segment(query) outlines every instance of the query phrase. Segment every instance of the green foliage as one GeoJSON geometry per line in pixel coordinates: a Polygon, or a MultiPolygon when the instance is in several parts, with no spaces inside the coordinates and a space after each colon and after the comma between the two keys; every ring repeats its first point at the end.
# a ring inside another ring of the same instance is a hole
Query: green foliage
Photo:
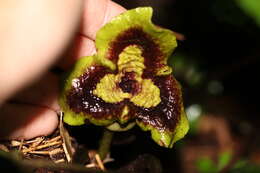
{"type": "Polygon", "coordinates": [[[196,164],[197,164],[197,168],[199,172],[200,173],[217,173],[218,171],[218,170],[214,162],[210,159],[205,157],[206,158],[202,158],[198,160],[196,164]]]}
{"type": "Polygon", "coordinates": [[[205,75],[202,71],[200,71],[198,62],[194,61],[193,62],[194,57],[186,54],[182,52],[178,52],[172,56],[171,57],[169,60],[169,65],[173,68],[173,72],[174,74],[177,78],[181,78],[183,80],[191,87],[199,87],[202,83],[204,81],[205,75]]]}
{"type": "Polygon", "coordinates": [[[220,154],[218,159],[218,163],[217,166],[218,170],[221,170],[226,167],[231,160],[232,158],[232,154],[229,152],[224,152],[220,154]]]}
{"type": "Polygon", "coordinates": [[[233,169],[232,167],[228,173],[259,173],[260,171],[260,166],[258,165],[253,164],[246,160],[241,160],[237,161],[233,167],[233,169]]]}
{"type": "MultiPolygon", "coordinates": [[[[232,154],[229,152],[224,152],[219,155],[217,162],[215,162],[209,158],[208,157],[204,157],[199,159],[196,164],[198,172],[201,173],[218,173],[222,171],[223,171],[223,169],[227,167],[228,164],[230,164],[232,158],[232,154]]],[[[227,170],[227,173],[259,173],[260,171],[260,166],[251,163],[247,160],[246,160],[240,159],[242,160],[239,160],[230,166],[229,170],[227,170]]]]}
{"type": "Polygon", "coordinates": [[[218,158],[217,163],[213,162],[214,161],[207,157],[201,158],[199,159],[196,164],[197,164],[197,168],[200,173],[217,173],[224,169],[230,162],[232,158],[232,154],[229,152],[224,152],[220,154],[218,158]]]}
{"type": "Polygon", "coordinates": [[[241,8],[245,11],[247,15],[251,16],[260,27],[260,1],[258,0],[237,0],[237,2],[241,8]]]}

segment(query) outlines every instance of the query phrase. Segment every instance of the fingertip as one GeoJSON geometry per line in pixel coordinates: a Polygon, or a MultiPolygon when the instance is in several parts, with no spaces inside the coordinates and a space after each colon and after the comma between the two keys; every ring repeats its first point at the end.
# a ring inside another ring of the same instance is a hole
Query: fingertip
{"type": "Polygon", "coordinates": [[[16,93],[10,100],[21,103],[31,105],[36,105],[40,107],[45,107],[54,110],[54,111],[59,110],[58,100],[59,90],[59,78],[56,74],[49,72],[48,72],[37,81],[31,85],[16,93]]]}
{"type": "Polygon", "coordinates": [[[104,24],[111,20],[114,16],[118,15],[124,11],[126,10],[121,6],[112,1],[108,0],[98,0],[100,1],[92,0],[88,0],[90,1],[85,1],[84,7],[83,16],[81,27],[81,33],[88,38],[94,40],[97,32],[104,24]]]}
{"type": "Polygon", "coordinates": [[[23,137],[23,139],[29,139],[40,136],[45,136],[49,135],[57,128],[58,124],[58,118],[56,113],[51,110],[43,110],[43,112],[29,124],[26,126],[24,130],[22,135],[23,137]]]}
{"type": "Polygon", "coordinates": [[[3,139],[30,139],[39,136],[45,136],[51,134],[57,127],[58,123],[58,119],[57,114],[53,111],[49,109],[41,107],[37,107],[23,104],[6,104],[1,108],[0,119],[0,138],[3,139]]]}
{"type": "Polygon", "coordinates": [[[94,41],[98,30],[115,16],[116,16],[125,11],[125,8],[112,1],[108,0],[98,0],[100,1],[92,0],[85,1],[84,8],[82,19],[81,27],[79,32],[72,43],[72,46],[65,57],[58,63],[58,66],[65,70],[71,68],[74,63],[81,57],[93,55],[96,51],[95,43],[94,41]]]}
{"type": "Polygon", "coordinates": [[[107,12],[106,12],[104,20],[103,25],[108,22],[114,17],[124,12],[125,11],[127,10],[118,4],[112,1],[109,1],[107,7],[108,5],[107,10],[107,12]]]}
{"type": "Polygon", "coordinates": [[[65,70],[66,70],[72,67],[78,59],[82,57],[87,56],[93,55],[96,51],[95,45],[94,41],[80,34],[77,34],[77,35],[72,43],[72,45],[66,56],[58,62],[58,66],[65,70]]]}

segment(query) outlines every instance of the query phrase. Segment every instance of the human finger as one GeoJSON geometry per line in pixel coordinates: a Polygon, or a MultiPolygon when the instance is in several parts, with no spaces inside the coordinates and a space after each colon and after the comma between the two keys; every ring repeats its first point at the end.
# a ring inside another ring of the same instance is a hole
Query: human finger
{"type": "Polygon", "coordinates": [[[75,38],[72,43],[72,44],[70,48],[63,58],[58,63],[58,67],[63,68],[61,69],[66,70],[72,67],[72,66],[80,57],[93,55],[96,51],[95,45],[94,41],[80,34],[77,34],[75,38]]]}
{"type": "Polygon", "coordinates": [[[83,13],[83,18],[82,20],[80,33],[82,34],[86,37],[90,39],[95,40],[95,37],[97,32],[103,25],[109,21],[115,16],[125,11],[125,9],[121,6],[112,1],[108,0],[98,0],[100,1],[94,0],[86,0],[84,4],[83,13]]]}
{"type": "Polygon", "coordinates": [[[58,122],[57,113],[52,110],[47,108],[41,107],[32,106],[25,104],[8,103],[3,105],[0,109],[0,139],[28,139],[33,138],[38,136],[47,135],[51,133],[56,129],[58,122]]]}
{"type": "Polygon", "coordinates": [[[81,26],[78,34],[75,39],[72,43],[71,49],[61,62],[58,65],[64,69],[67,69],[73,65],[80,57],[93,55],[96,51],[95,45],[95,41],[94,43],[96,33],[103,25],[109,21],[115,16],[125,11],[125,9],[119,5],[109,0],[98,0],[100,1],[92,0],[86,0],[84,4],[83,13],[81,22],[81,26]]]}
{"type": "Polygon", "coordinates": [[[49,66],[55,62],[63,50],[67,47],[69,42],[75,34],[81,13],[81,8],[82,0],[75,1],[73,0],[26,0],[22,1],[4,0],[0,4],[0,39],[1,37],[0,46],[0,67],[1,71],[0,76],[0,105],[2,103],[16,91],[38,78],[42,73],[46,72],[49,66]]]}
{"type": "Polygon", "coordinates": [[[13,102],[38,106],[43,107],[44,107],[57,111],[59,110],[58,100],[59,90],[59,77],[52,73],[50,72],[45,75],[39,80],[34,83],[33,85],[27,87],[21,91],[16,94],[15,95],[15,96],[10,99],[13,102]]]}

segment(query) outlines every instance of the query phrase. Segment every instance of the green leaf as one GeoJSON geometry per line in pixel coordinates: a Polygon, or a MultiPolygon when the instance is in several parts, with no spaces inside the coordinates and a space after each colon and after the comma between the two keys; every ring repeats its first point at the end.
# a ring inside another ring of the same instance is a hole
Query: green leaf
{"type": "Polygon", "coordinates": [[[260,26],[260,1],[258,0],[237,0],[238,5],[244,10],[246,14],[252,17],[259,26],[260,26]]]}
{"type": "Polygon", "coordinates": [[[229,171],[229,173],[258,173],[260,172],[260,168],[259,165],[254,165],[256,164],[251,163],[247,160],[242,159],[242,160],[237,161],[234,165],[229,171]]]}
{"type": "Polygon", "coordinates": [[[226,167],[231,160],[232,158],[232,154],[229,152],[224,152],[219,155],[218,164],[218,169],[219,171],[226,167]]]}
{"type": "Polygon", "coordinates": [[[200,173],[217,173],[218,171],[218,169],[214,162],[211,159],[207,158],[201,158],[196,162],[196,166],[199,172],[200,173]]]}

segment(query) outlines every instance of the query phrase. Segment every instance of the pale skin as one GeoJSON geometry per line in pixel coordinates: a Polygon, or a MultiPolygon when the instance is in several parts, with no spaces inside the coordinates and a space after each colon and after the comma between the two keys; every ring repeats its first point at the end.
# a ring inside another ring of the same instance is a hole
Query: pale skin
{"type": "Polygon", "coordinates": [[[96,53],[94,43],[96,32],[101,27],[113,17],[123,12],[125,9],[117,4],[109,0],[25,0],[21,1],[11,0],[3,0],[0,4],[0,67],[1,71],[0,76],[0,139],[29,139],[35,137],[52,133],[56,129],[58,122],[57,112],[60,110],[57,100],[59,92],[58,85],[59,75],[49,72],[49,68],[57,66],[66,70],[78,58],[96,53]]]}

